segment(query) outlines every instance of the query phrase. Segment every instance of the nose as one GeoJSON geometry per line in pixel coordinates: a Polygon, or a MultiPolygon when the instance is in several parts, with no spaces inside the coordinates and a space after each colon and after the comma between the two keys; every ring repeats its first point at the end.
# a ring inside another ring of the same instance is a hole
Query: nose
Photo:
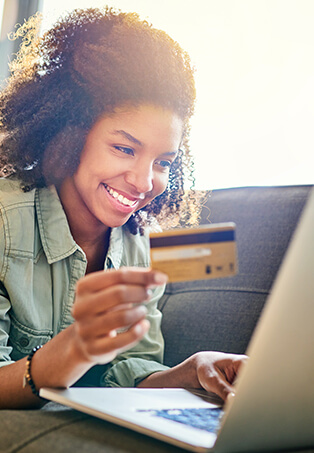
{"type": "Polygon", "coordinates": [[[133,167],[126,173],[125,178],[126,182],[133,187],[137,194],[144,194],[152,191],[153,187],[153,172],[152,163],[148,162],[150,163],[145,163],[147,164],[139,163],[133,167]]]}

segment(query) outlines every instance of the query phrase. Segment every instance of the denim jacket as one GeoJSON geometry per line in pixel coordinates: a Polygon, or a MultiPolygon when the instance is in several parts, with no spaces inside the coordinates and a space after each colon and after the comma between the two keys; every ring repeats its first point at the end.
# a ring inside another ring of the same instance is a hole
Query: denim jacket
{"type": "MultiPolygon", "coordinates": [[[[0,179],[0,366],[7,365],[27,355],[33,347],[45,343],[72,323],[71,308],[74,300],[76,281],[85,275],[87,263],[85,254],[72,237],[67,220],[55,187],[36,189],[26,193],[21,191],[19,181],[11,179],[0,179]]],[[[162,294],[163,288],[157,288],[149,304],[147,318],[151,324],[150,330],[138,345],[120,355],[111,363],[102,367],[100,379],[96,385],[111,386],[134,386],[141,380],[150,374],[168,368],[161,364],[163,355],[163,341],[160,328],[161,314],[157,308],[157,303],[162,294]]],[[[149,267],[149,244],[146,236],[133,235],[124,227],[112,229],[109,248],[105,262],[105,269],[126,266],[149,267]]]]}

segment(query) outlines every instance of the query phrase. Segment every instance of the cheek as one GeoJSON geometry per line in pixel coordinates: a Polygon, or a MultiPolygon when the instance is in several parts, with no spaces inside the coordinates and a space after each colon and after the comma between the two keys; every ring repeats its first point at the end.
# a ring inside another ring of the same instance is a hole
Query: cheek
{"type": "Polygon", "coordinates": [[[166,173],[162,174],[158,174],[156,178],[155,176],[154,183],[154,189],[153,194],[154,198],[158,196],[166,190],[169,178],[169,173],[166,173]]]}

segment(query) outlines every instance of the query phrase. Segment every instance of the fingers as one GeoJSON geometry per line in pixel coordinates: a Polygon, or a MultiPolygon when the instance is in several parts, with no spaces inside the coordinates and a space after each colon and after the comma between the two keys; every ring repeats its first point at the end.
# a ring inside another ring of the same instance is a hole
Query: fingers
{"type": "Polygon", "coordinates": [[[72,310],[73,317],[76,319],[81,319],[88,315],[94,315],[100,313],[104,310],[109,310],[120,304],[131,303],[143,303],[148,301],[151,293],[149,288],[163,284],[167,281],[167,276],[161,273],[144,268],[125,268],[117,270],[111,270],[92,273],[79,280],[76,289],[76,300],[72,310]]]}
{"type": "Polygon", "coordinates": [[[212,392],[216,394],[224,401],[226,401],[229,394],[234,393],[234,389],[232,385],[227,381],[224,375],[221,371],[216,369],[214,365],[213,365],[203,370],[203,373],[199,376],[199,380],[202,387],[207,391],[212,392]]]}
{"type": "Polygon", "coordinates": [[[120,329],[128,329],[146,317],[147,311],[146,306],[127,306],[127,308],[111,311],[101,316],[84,319],[79,322],[77,328],[77,332],[84,341],[89,341],[98,338],[102,338],[120,329]]]}
{"type": "Polygon", "coordinates": [[[145,318],[138,323],[131,327],[126,331],[117,335],[115,331],[107,335],[101,336],[92,341],[84,342],[83,348],[84,348],[85,357],[90,361],[100,364],[108,363],[114,359],[120,353],[136,345],[148,331],[150,324],[145,318]]]}
{"type": "Polygon", "coordinates": [[[142,303],[146,302],[150,299],[151,291],[149,288],[166,283],[167,277],[163,274],[149,269],[137,268],[121,268],[118,270],[111,270],[92,273],[78,281],[76,289],[76,300],[72,310],[73,317],[78,320],[83,318],[101,313],[105,310],[109,310],[121,304],[132,303],[142,303]]]}
{"type": "Polygon", "coordinates": [[[167,282],[167,276],[160,272],[145,268],[139,268],[133,267],[131,268],[123,267],[117,270],[111,269],[105,272],[101,271],[89,274],[77,282],[77,286],[76,293],[80,295],[87,293],[97,292],[111,286],[120,285],[139,285],[147,288],[164,284],[167,282]]]}
{"type": "Polygon", "coordinates": [[[229,395],[230,394],[234,394],[234,387],[227,382],[224,378],[224,377],[219,375],[219,373],[217,373],[217,374],[205,382],[206,390],[212,392],[216,394],[224,401],[226,401],[229,395]]]}
{"type": "Polygon", "coordinates": [[[72,314],[75,319],[78,320],[86,319],[88,317],[99,315],[105,311],[110,311],[121,305],[130,304],[137,304],[144,303],[150,300],[151,294],[151,290],[145,287],[137,285],[124,285],[121,284],[103,289],[97,292],[77,294],[75,303],[72,308],[72,314]]]}
{"type": "Polygon", "coordinates": [[[91,273],[83,278],[77,283],[75,303],[72,308],[72,314],[75,320],[75,330],[78,342],[85,358],[96,363],[106,363],[111,360],[121,351],[130,348],[138,342],[148,330],[149,322],[145,320],[147,309],[142,304],[150,300],[152,287],[166,283],[167,277],[163,274],[149,269],[137,268],[122,268],[118,270],[111,270],[104,272],[91,273]]]}
{"type": "Polygon", "coordinates": [[[235,393],[234,384],[235,380],[237,377],[240,369],[247,359],[246,355],[227,354],[216,352],[203,352],[196,355],[197,365],[197,373],[200,384],[205,390],[216,393],[219,396],[225,401],[227,400],[229,395],[235,393]]]}

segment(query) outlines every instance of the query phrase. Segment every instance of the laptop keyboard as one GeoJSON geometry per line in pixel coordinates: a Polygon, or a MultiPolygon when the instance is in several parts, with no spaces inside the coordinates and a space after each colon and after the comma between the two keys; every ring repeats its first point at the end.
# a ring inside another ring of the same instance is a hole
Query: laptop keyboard
{"type": "Polygon", "coordinates": [[[220,426],[220,422],[223,414],[222,408],[187,408],[183,409],[174,409],[152,410],[141,410],[138,412],[145,412],[151,415],[168,419],[200,429],[210,432],[215,433],[217,432],[220,426]]]}

